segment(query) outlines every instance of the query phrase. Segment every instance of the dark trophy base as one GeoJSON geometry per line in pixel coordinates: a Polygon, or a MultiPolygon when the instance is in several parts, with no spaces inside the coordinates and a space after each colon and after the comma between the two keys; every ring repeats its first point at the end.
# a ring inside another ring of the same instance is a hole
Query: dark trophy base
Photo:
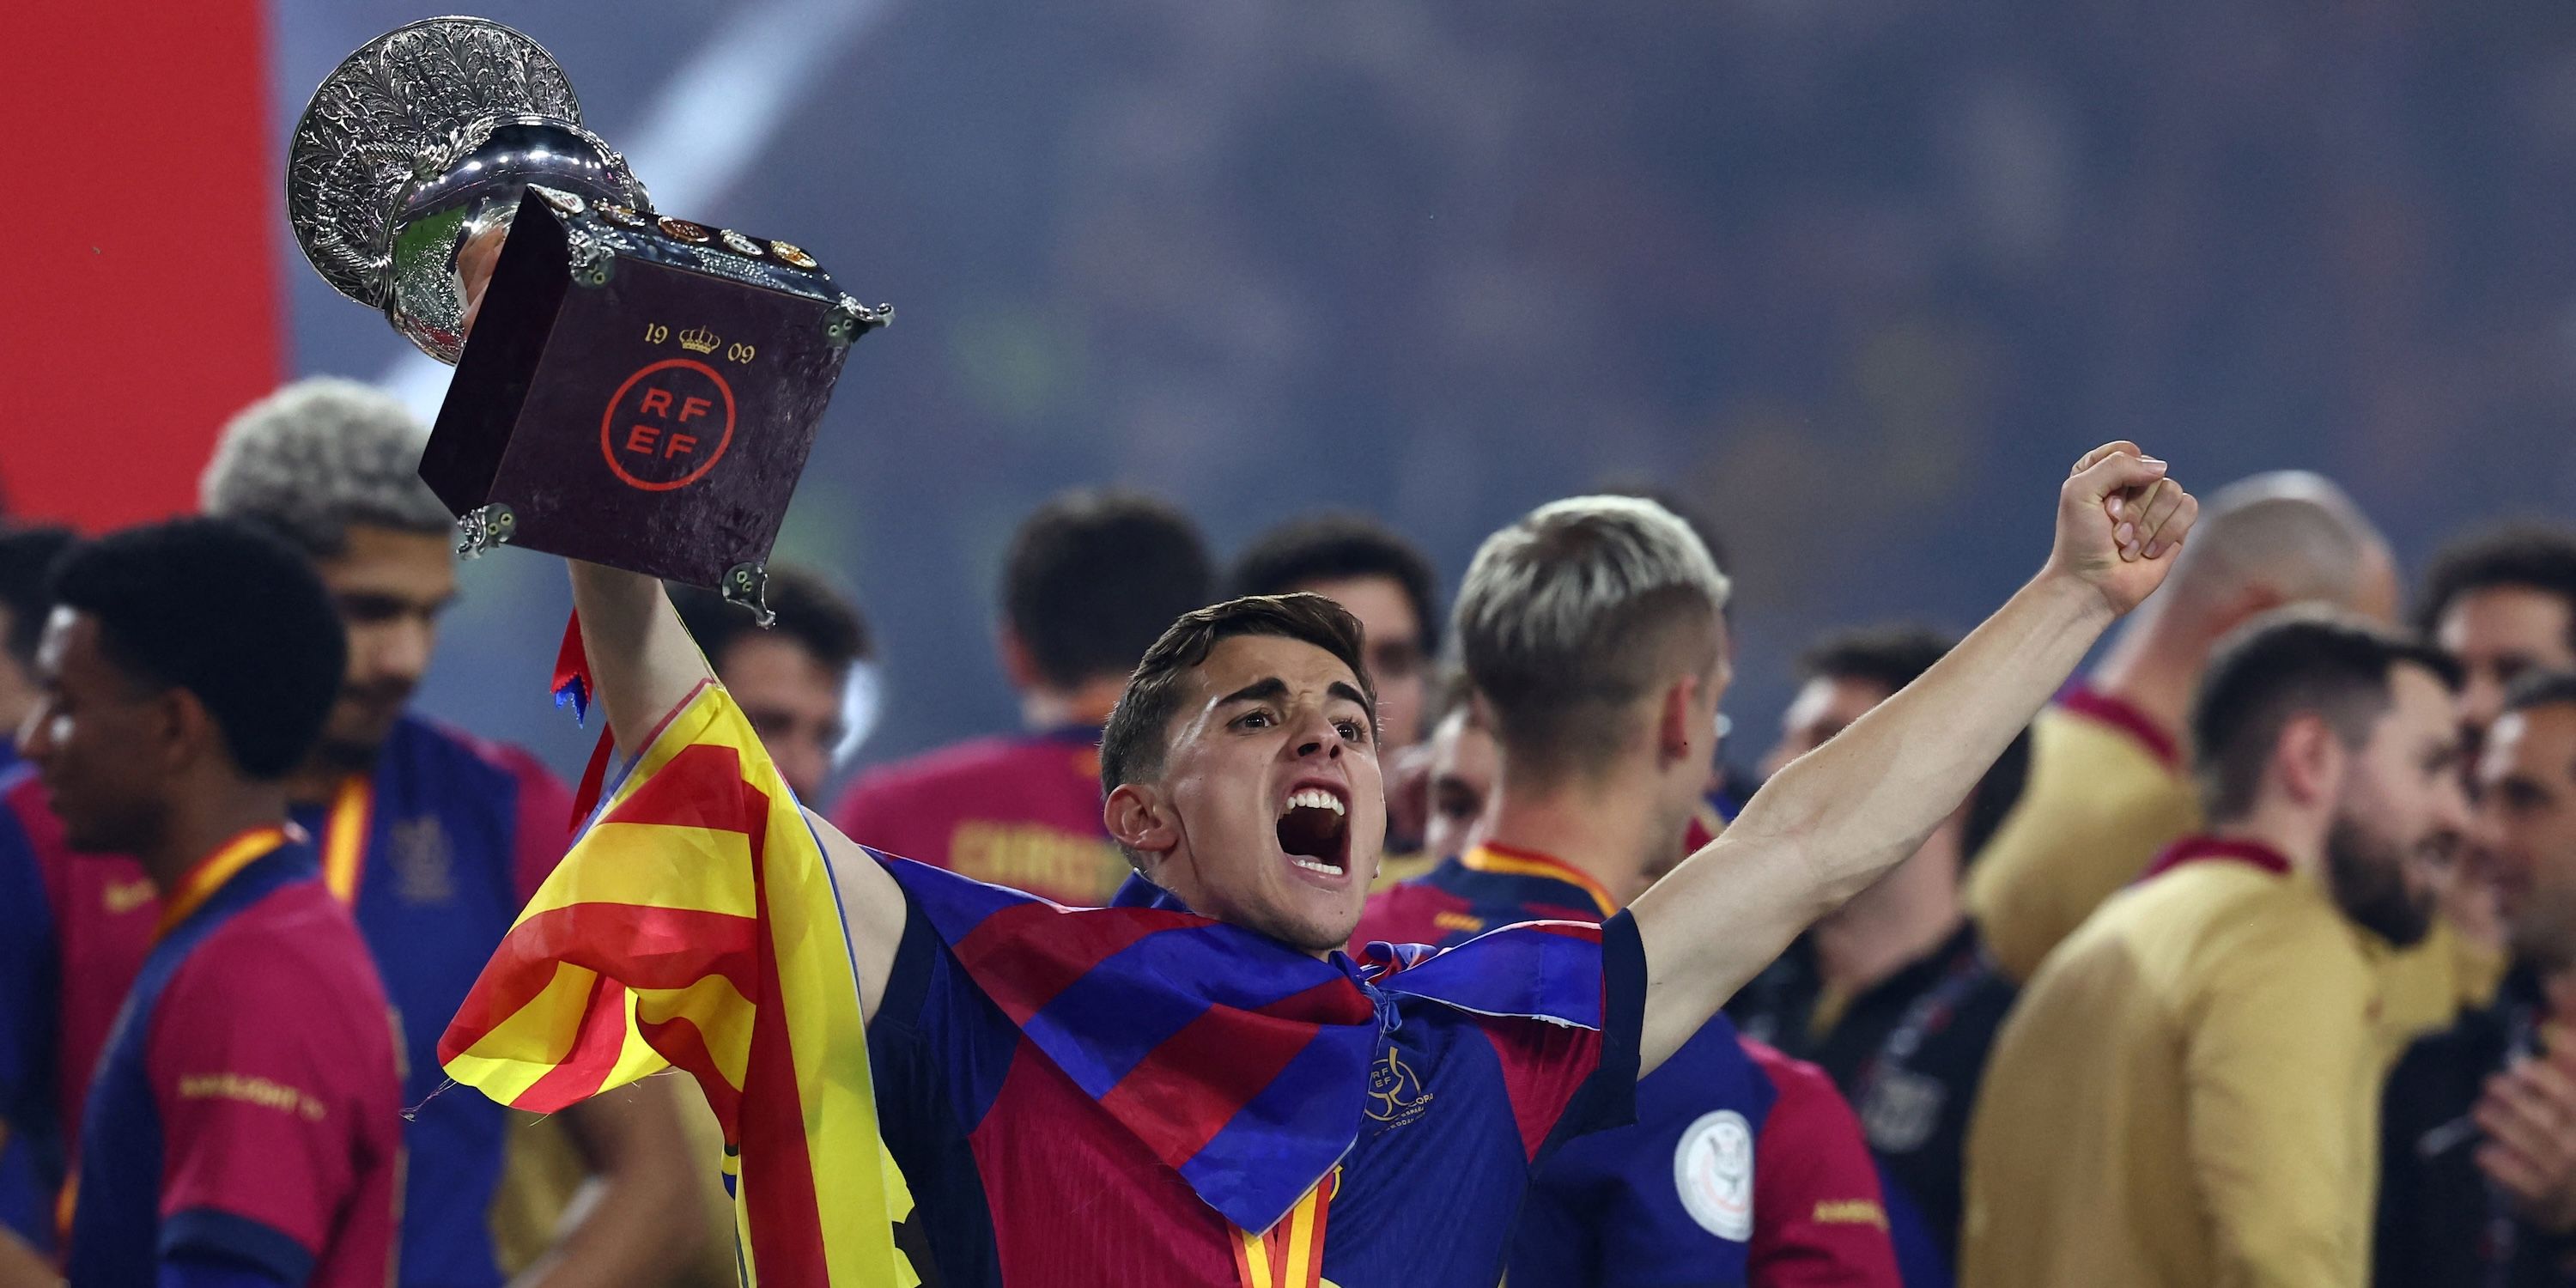
{"type": "Polygon", "coordinates": [[[520,207],[420,465],[420,475],[460,519],[468,551],[506,543],[705,587],[757,604],[761,574],[851,341],[888,317],[840,292],[810,256],[793,246],[532,188],[520,207]]]}

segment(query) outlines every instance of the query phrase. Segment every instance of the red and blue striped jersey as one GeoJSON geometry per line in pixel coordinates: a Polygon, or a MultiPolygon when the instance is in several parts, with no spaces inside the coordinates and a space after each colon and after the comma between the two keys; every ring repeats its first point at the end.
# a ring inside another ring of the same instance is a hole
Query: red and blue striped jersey
{"type": "Polygon", "coordinates": [[[868,1038],[883,1135],[917,1197],[921,1232],[947,1288],[1324,1282],[1489,1288],[1500,1276],[1513,1222],[1535,1168],[1569,1136],[1626,1120],[1632,1103],[1643,1002],[1643,954],[1630,921],[1523,928],[1440,954],[1381,946],[1366,959],[1317,960],[1251,932],[1164,906],[1069,910],[915,864],[892,863],[910,905],[904,940],[868,1038]],[[1283,1268],[1252,1273],[1245,1230],[1268,1231],[1283,1268]]]}
{"type": "MultiPolygon", "coordinates": [[[[408,1288],[496,1288],[502,1281],[490,1221],[505,1154],[507,1110],[481,1096],[445,1093],[435,1044],[527,898],[551,870],[569,840],[570,794],[532,756],[408,716],[396,724],[371,775],[349,779],[331,802],[296,810],[294,821],[312,840],[325,887],[350,905],[404,1029],[404,1104],[418,1107],[403,1129],[413,1168],[438,1182],[416,1187],[404,1203],[401,1281],[408,1288]]],[[[112,1022],[147,953],[160,907],[149,882],[130,857],[71,854],[32,774],[10,781],[0,799],[0,886],[24,865],[46,894],[40,904],[0,899],[0,1030],[0,1110],[18,1124],[19,1084],[41,1078],[62,1158],[78,1159],[84,1098],[112,1022]]],[[[60,1167],[30,1169],[41,1187],[60,1184],[60,1167]]]]}
{"type": "MultiPolygon", "coordinates": [[[[1720,1014],[1638,1085],[1635,1123],[1570,1142],[1539,1175],[1509,1263],[1512,1283],[1657,1288],[1664,1285],[1898,1285],[1899,1277],[1878,1178],[1855,1115],[1822,1071],[1740,1038],[1720,1014]]],[[[1372,897],[1358,933],[1372,939],[1420,938],[1449,943],[1533,917],[1609,918],[1616,907],[1612,895],[1589,875],[1548,855],[1489,844],[1372,897]]]]}
{"type": "Polygon", "coordinates": [[[382,1288],[392,1269],[401,1168],[401,1104],[391,1017],[369,955],[347,910],[321,884],[312,851],[273,828],[247,834],[203,861],[178,888],[103,1052],[86,1106],[66,1268],[70,1282],[104,1288],[150,1288],[166,1257],[213,1254],[254,1265],[284,1282],[323,1288],[382,1288]]]}

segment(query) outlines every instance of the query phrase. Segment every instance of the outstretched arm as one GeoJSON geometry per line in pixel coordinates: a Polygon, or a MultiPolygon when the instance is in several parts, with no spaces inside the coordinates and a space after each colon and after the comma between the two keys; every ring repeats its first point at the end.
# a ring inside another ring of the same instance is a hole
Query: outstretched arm
{"type": "Polygon", "coordinates": [[[1658,1066],[1801,931],[1914,851],[2071,673],[2106,628],[2162,582],[2197,511],[2197,503],[2165,476],[2165,466],[2124,441],[2088,453],[2060,490],[2054,550],[2044,570],[1922,677],[1773,778],[1719,839],[1690,858],[1631,905],[1647,956],[1648,980],[1641,1071],[1658,1066]]]}
{"type": "MultiPolygon", "coordinates": [[[[568,559],[582,638],[600,705],[621,754],[638,753],[663,719],[713,674],[657,579],[645,575],[568,559]]],[[[842,909],[860,979],[862,1011],[873,1020],[904,927],[905,905],[900,888],[883,868],[817,814],[805,812],[822,841],[842,897],[842,909]]]]}

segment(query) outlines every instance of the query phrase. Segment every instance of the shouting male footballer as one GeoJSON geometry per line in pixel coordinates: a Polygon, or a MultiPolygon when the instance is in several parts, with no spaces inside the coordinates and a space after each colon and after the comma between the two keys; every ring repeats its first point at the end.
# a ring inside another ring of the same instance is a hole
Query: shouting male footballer
{"type": "Polygon", "coordinates": [[[913,1223],[946,1285],[1390,1285],[1491,1288],[1533,1169],[1563,1139],[1628,1118],[1638,1077],[1661,1064],[1803,928],[1917,849],[2108,627],[2161,583],[2198,509],[2162,463],[2118,442],[2087,454],[2060,489],[2052,553],[2042,571],[1930,672],[1772,779],[1726,833],[1605,923],[1512,926],[1445,951],[1374,944],[1360,961],[1339,951],[1356,925],[1381,854],[1384,807],[1370,676],[1349,614],[1312,595],[1244,598],[1186,615],[1143,658],[1102,737],[1105,821],[1151,890],[1114,908],[1074,910],[868,851],[797,807],[650,578],[576,563],[574,592],[599,697],[633,765],[497,955],[441,1047],[452,1074],[524,1107],[553,1106],[674,1063],[698,1078],[736,1151],[746,1266],[755,1281],[862,1283],[887,1272],[880,1173],[852,1151],[879,1137],[920,1201],[913,1223]]]}

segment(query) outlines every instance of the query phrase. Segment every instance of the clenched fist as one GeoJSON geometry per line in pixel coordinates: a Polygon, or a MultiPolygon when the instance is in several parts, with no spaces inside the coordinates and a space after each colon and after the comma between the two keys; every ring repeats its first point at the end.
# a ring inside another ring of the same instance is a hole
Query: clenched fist
{"type": "Polygon", "coordinates": [[[2100,594],[2116,614],[2131,611],[2158,587],[2171,569],[2198,512],[2198,501],[2168,476],[2166,462],[2143,454],[2135,443],[2120,440],[2094,449],[2077,462],[2061,489],[2054,545],[2047,568],[2052,573],[2077,579],[2100,594]]]}

